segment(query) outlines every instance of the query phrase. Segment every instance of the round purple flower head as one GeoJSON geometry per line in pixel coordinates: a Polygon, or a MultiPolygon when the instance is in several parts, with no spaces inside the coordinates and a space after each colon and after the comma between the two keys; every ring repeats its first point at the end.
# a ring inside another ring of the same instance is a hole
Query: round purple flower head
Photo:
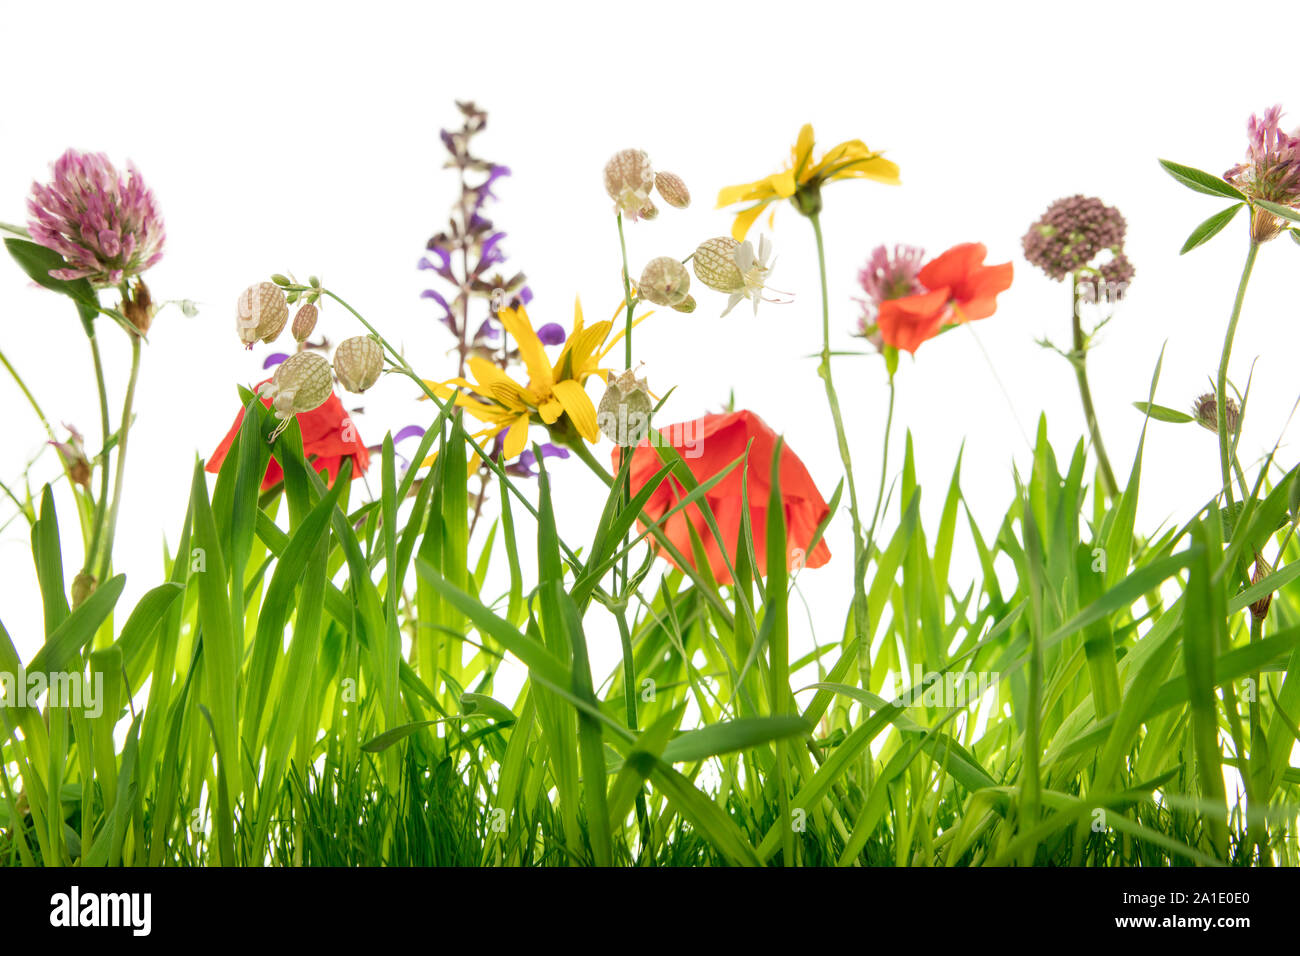
{"type": "Polygon", "coordinates": [[[884,301],[921,293],[926,291],[916,276],[924,262],[924,250],[918,247],[897,243],[891,252],[884,244],[874,249],[866,264],[859,272],[858,281],[867,298],[858,300],[863,307],[863,313],[860,319],[860,332],[864,332],[874,324],[880,305],[884,301]]]}
{"type": "MultiPolygon", "coordinates": [[[[1119,211],[1096,198],[1077,195],[1054,201],[1021,240],[1025,258],[1055,280],[1062,280],[1068,275],[1089,266],[1102,250],[1110,250],[1117,260],[1122,259],[1126,224],[1119,211]]],[[[1125,257],[1121,266],[1111,268],[1112,272],[1132,277],[1132,266],[1125,257]]]]}
{"type": "Polygon", "coordinates": [[[53,181],[45,185],[34,183],[28,203],[30,233],[35,241],[65,257],[70,267],[51,271],[53,278],[68,280],[86,278],[95,286],[116,285],[147,270],[161,259],[166,231],[152,194],[133,165],[128,163],[128,175],[124,178],[103,153],[85,153],[69,149],[52,165],[53,181]]]}

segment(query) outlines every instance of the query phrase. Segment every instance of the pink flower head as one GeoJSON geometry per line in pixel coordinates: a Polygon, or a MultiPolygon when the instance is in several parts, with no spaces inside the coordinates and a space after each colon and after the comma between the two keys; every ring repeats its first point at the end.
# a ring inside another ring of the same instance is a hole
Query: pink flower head
{"type": "Polygon", "coordinates": [[[1300,202],[1300,129],[1289,134],[1281,129],[1282,110],[1279,104],[1267,109],[1262,118],[1253,113],[1247,125],[1248,137],[1247,161],[1230,169],[1223,177],[1252,198],[1290,205],[1300,202]]]}
{"type": "Polygon", "coordinates": [[[103,153],[84,153],[69,148],[52,166],[53,181],[45,185],[34,183],[28,203],[30,233],[36,242],[64,256],[70,267],[51,271],[53,278],[68,280],[85,278],[97,286],[115,285],[146,270],[161,259],[165,237],[164,226],[153,196],[133,164],[128,164],[128,175],[124,178],[103,153]]]}
{"type": "Polygon", "coordinates": [[[924,252],[922,248],[901,244],[895,244],[892,255],[885,245],[878,246],[872,253],[866,264],[859,272],[859,283],[868,298],[857,300],[864,306],[860,324],[864,330],[874,322],[882,302],[920,293],[925,290],[917,276],[923,264],[924,252]]]}

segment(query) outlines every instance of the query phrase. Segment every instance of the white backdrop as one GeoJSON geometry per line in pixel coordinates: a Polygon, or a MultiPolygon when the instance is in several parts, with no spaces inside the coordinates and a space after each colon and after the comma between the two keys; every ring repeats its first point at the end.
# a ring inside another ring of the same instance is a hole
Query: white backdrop
{"type": "MultiPolygon", "coordinates": [[[[778,171],[801,124],[811,120],[823,147],[858,136],[901,165],[903,187],[847,182],[827,187],[825,215],[836,348],[854,348],[856,271],[877,243],[914,242],[935,254],[962,240],[986,242],[992,263],[1014,260],[1017,278],[993,317],[974,327],[993,364],[964,329],[927,344],[901,367],[892,476],[901,462],[902,428],[912,429],[931,531],[960,445],[965,444],[963,487],[984,533],[993,534],[1011,499],[1013,461],[1025,468],[1037,417],[1046,412],[1059,455],[1067,458],[1085,428],[1068,364],[1034,344],[1042,335],[1067,343],[1070,294],[1021,259],[1019,239],[1051,200],[1078,192],[1100,196],[1127,216],[1135,284],[1090,361],[1099,413],[1115,469],[1126,476],[1143,421],[1130,402],[1144,398],[1161,343],[1168,342],[1158,402],[1185,408],[1213,374],[1245,246],[1244,217],[1206,248],[1176,255],[1189,230],[1223,204],[1180,187],[1156,165],[1161,156],[1220,173],[1243,155],[1247,116],[1281,100],[1300,124],[1294,65],[1267,36],[1247,41],[1225,32],[1222,4],[1091,3],[1088,9],[1031,4],[717,4],[658,2],[650,5],[226,3],[218,11],[171,3],[62,3],[59,8],[0,2],[5,72],[0,111],[0,221],[23,222],[30,183],[69,145],[134,160],[157,195],[168,226],[166,257],[148,276],[155,299],[196,299],[202,312],[191,320],[171,308],[157,318],[144,357],[115,564],[129,576],[120,614],[162,577],[162,541],[179,536],[194,454],[208,455],[237,412],[235,384],[258,381],[267,347],[244,353],[234,336],[234,300],[245,286],[274,272],[315,273],[367,315],[432,378],[455,373],[417,262],[456,194],[437,131],[458,122],[454,98],[475,99],[491,116],[477,152],[513,168],[489,214],[506,232],[510,264],[528,271],[535,321],[570,323],[575,293],[595,317],[611,314],[621,298],[617,233],[600,171],[611,152],[634,145],[690,184],[695,205],[628,228],[633,271],[654,255],[684,256],[703,238],[728,233],[731,214],[711,208],[718,188],[778,171]]],[[[698,288],[694,316],[660,310],[634,340],[656,393],[678,386],[662,421],[679,421],[722,406],[730,392],[785,434],[828,498],[840,474],[833,433],[812,354],[820,347],[820,312],[811,229],[789,206],[776,213],[774,287],[795,293],[794,303],[719,316],[725,298],[698,288]]],[[[98,414],[88,351],[71,305],[0,263],[0,347],[27,378],[53,420],[74,423],[98,449],[98,414]]],[[[1284,238],[1262,250],[1231,365],[1240,386],[1257,358],[1244,458],[1272,447],[1296,398],[1297,302],[1293,287],[1300,251],[1284,238]]],[[[1219,478],[1214,438],[1197,428],[1154,424],[1148,437],[1140,527],[1186,516],[1212,494],[1219,478]]],[[[844,358],[835,368],[864,500],[874,499],[886,388],[878,359],[844,358]]],[[[0,616],[26,658],[40,645],[41,618],[25,523],[18,519],[0,537],[0,616]]],[[[850,547],[846,514],[829,531],[833,562],[800,578],[820,641],[836,639],[849,598],[850,547]]],[[[2,474],[8,482],[46,438],[10,380],[0,379],[2,474]]],[[[365,396],[358,422],[366,442],[427,415],[410,384],[390,377],[365,396]]],[[[574,543],[588,541],[600,487],[573,458],[554,466],[563,526],[574,543]]],[[[102,332],[115,406],[125,383],[128,344],[107,322],[102,332]]],[[[1251,23],[1290,22],[1290,4],[1253,4],[1251,23]]],[[[327,305],[321,326],[334,341],[360,330],[327,305]]],[[[69,498],[59,495],[65,532],[75,525],[69,498]]],[[[52,452],[37,472],[58,474],[52,452]]],[[[970,576],[969,554],[953,574],[970,576]]],[[[1280,460],[1297,460],[1288,440],[1280,460]]]]}

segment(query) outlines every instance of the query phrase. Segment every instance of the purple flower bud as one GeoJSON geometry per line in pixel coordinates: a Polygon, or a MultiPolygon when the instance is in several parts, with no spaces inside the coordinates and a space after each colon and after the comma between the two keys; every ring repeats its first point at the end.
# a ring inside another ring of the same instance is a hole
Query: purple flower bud
{"type": "Polygon", "coordinates": [[[565,328],[557,323],[547,323],[536,330],[539,340],[545,345],[560,345],[564,343],[566,338],[565,328]]]}
{"type": "Polygon", "coordinates": [[[263,369],[268,369],[283,362],[289,358],[289,355],[285,353],[273,353],[264,360],[263,369]]]}

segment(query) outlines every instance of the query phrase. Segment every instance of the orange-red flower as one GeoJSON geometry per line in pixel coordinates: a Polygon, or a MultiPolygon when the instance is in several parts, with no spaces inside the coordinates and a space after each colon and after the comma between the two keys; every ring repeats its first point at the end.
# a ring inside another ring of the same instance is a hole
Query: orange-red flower
{"type": "Polygon", "coordinates": [[[953,247],[924,266],[917,272],[916,278],[924,291],[880,302],[876,322],[885,344],[912,353],[923,343],[938,334],[943,326],[989,317],[996,311],[996,295],[1009,289],[1013,276],[1013,263],[990,266],[983,265],[988,250],[982,243],[965,243],[953,247]]]}
{"type": "MultiPolygon", "coordinates": [[[[721,472],[749,448],[749,459],[732,470],[705,495],[727,549],[733,568],[742,517],[742,479],[745,483],[758,574],[766,573],[766,519],[771,496],[770,473],[777,435],[755,413],[744,410],[723,414],[711,414],[695,420],[661,428],[662,444],[670,444],[681,454],[697,482],[704,482],[721,472]]],[[[824,540],[808,553],[814,532],[830,511],[800,458],[787,445],[782,448],[780,467],[781,500],[787,525],[787,567],[822,567],[831,557],[824,540]]],[[[702,510],[695,504],[670,516],[663,526],[667,539],[694,567],[690,528],[699,535],[713,576],[719,584],[732,584],[732,577],[702,510]]],[[[657,451],[645,440],[635,449],[630,466],[630,485],[633,496],[663,467],[657,451]]],[[[670,475],[649,498],[644,513],[657,522],[687,494],[683,485],[670,475]]],[[[619,467],[621,449],[613,450],[614,466],[619,467]]],[[[674,566],[680,566],[660,550],[674,566]]]]}
{"type": "MultiPolygon", "coordinates": [[[[324,474],[331,485],[339,472],[343,459],[349,457],[353,460],[352,476],[356,477],[368,470],[369,452],[360,439],[356,428],[337,395],[331,394],[324,404],[310,411],[300,413],[296,416],[302,436],[304,452],[317,471],[324,474]]],[[[237,438],[244,418],[244,410],[241,408],[230,430],[208,459],[206,471],[217,473],[237,438]]],[[[277,460],[271,457],[261,488],[264,492],[283,480],[283,471],[277,460]]],[[[263,398],[263,404],[270,408],[271,400],[263,398]]]]}

